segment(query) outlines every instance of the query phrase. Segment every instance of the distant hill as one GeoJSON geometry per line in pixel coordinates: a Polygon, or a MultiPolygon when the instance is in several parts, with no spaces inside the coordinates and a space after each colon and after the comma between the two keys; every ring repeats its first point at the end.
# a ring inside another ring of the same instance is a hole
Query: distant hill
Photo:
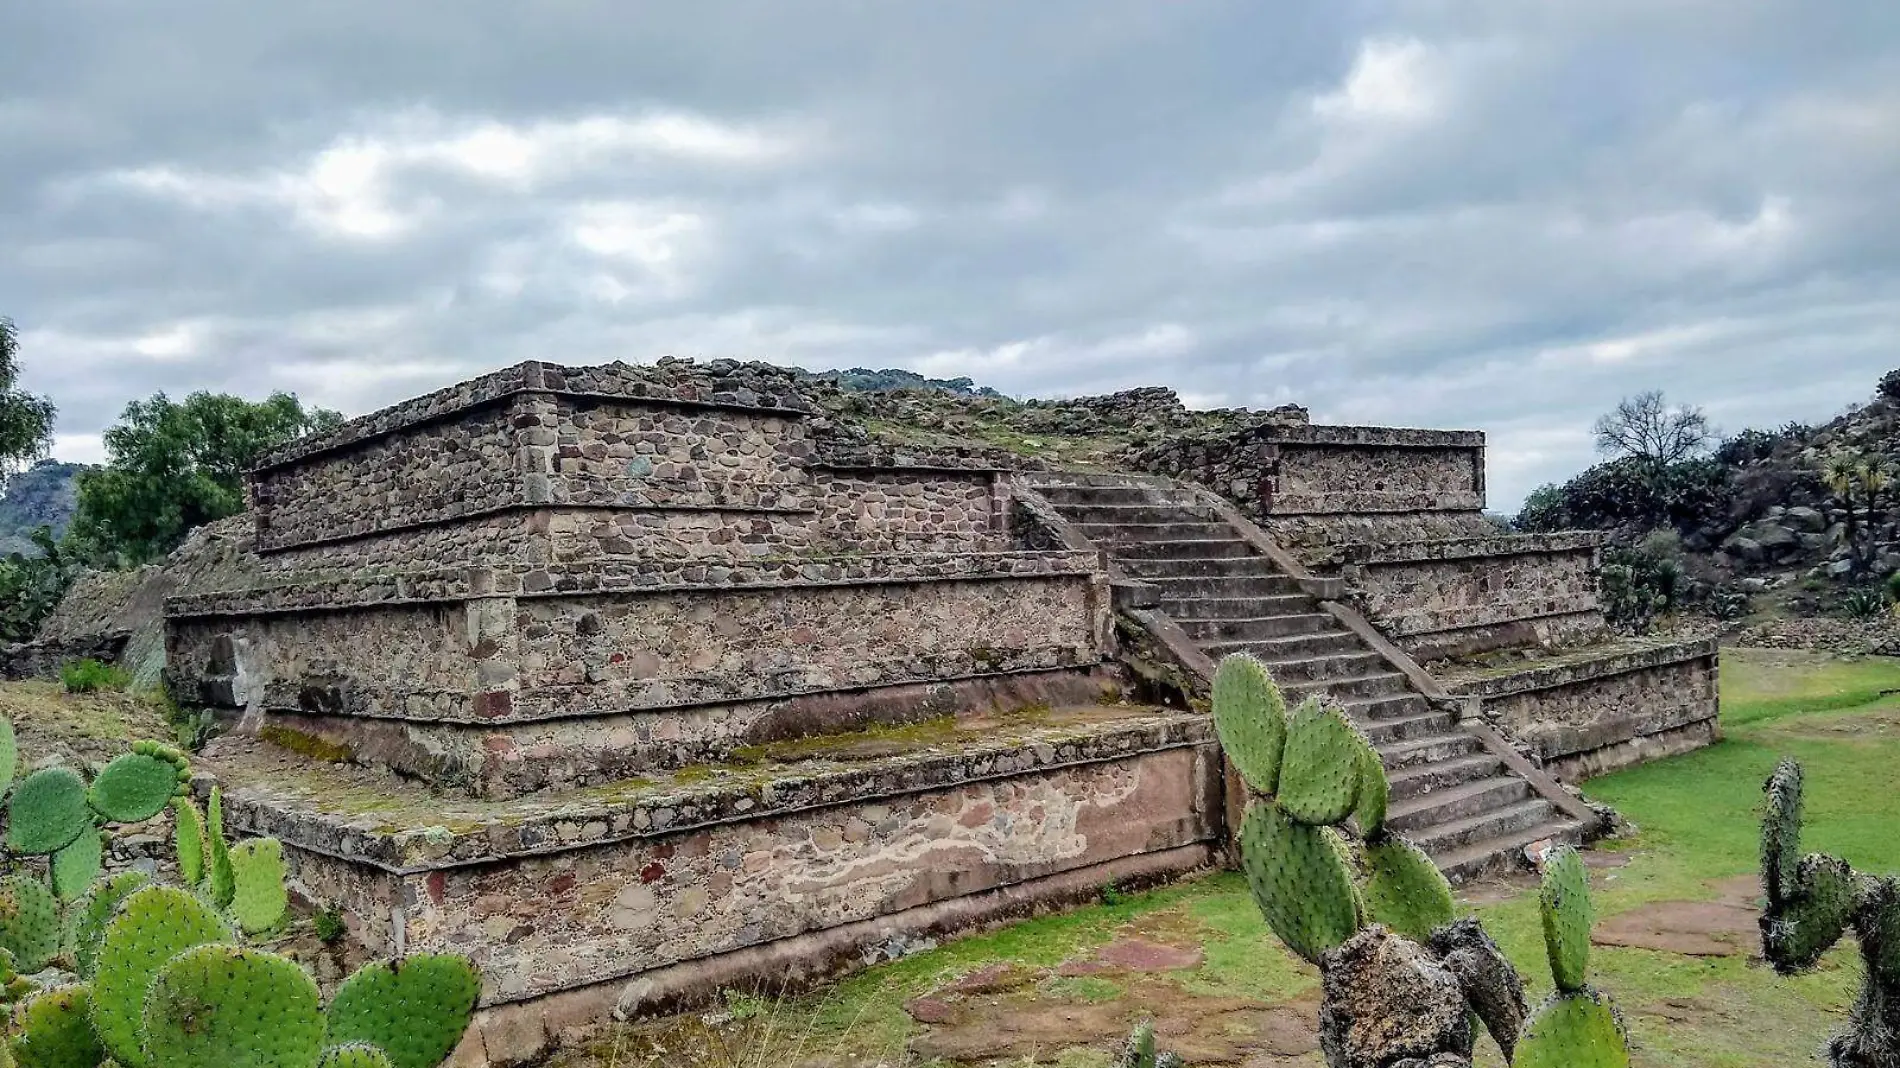
{"type": "Polygon", "coordinates": [[[55,537],[63,534],[76,508],[76,479],[79,473],[89,469],[89,465],[63,462],[49,459],[40,462],[8,479],[0,503],[0,555],[18,551],[29,554],[37,553],[28,536],[41,525],[51,526],[55,537]]]}

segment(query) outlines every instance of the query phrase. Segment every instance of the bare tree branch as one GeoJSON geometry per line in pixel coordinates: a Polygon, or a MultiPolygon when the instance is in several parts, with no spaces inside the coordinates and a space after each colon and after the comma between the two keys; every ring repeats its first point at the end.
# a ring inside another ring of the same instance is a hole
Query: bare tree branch
{"type": "Polygon", "coordinates": [[[1613,458],[1636,457],[1655,467],[1662,467],[1695,456],[1705,449],[1712,433],[1707,417],[1698,406],[1671,407],[1661,391],[1651,390],[1623,399],[1613,411],[1602,416],[1595,423],[1594,430],[1598,451],[1613,458]]]}

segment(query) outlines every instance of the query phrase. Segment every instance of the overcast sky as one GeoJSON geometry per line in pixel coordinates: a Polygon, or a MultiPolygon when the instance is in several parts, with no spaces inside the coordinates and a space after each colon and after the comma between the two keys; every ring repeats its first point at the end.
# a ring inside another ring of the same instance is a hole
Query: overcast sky
{"type": "Polygon", "coordinates": [[[1200,405],[1303,403],[1321,420],[1487,429],[1494,507],[1590,462],[1589,421],[1624,394],[1653,387],[1704,405],[1722,428],[1826,417],[1866,396],[1900,351],[1900,3],[1697,0],[1441,0],[1434,2],[1119,0],[633,3],[628,0],[202,0],[195,2],[0,2],[0,311],[20,325],[27,384],[59,403],[61,458],[98,460],[98,433],[134,397],[208,389],[260,396],[281,388],[352,415],[520,359],[647,362],[665,353],[966,375],[1015,395],[1077,395],[1161,382],[1200,405]]]}

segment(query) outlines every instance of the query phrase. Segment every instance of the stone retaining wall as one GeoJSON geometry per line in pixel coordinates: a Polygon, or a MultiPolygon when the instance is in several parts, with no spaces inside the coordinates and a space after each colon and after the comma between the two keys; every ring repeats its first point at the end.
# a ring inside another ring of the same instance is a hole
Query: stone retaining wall
{"type": "Polygon", "coordinates": [[[1418,659],[1429,660],[1528,645],[1572,647],[1595,641],[1608,633],[1598,602],[1597,553],[1600,537],[1589,532],[1498,536],[1415,542],[1401,545],[1353,545],[1341,549],[1342,573],[1354,603],[1397,644],[1418,659]]]}
{"type": "Polygon", "coordinates": [[[1674,642],[1633,640],[1486,677],[1443,680],[1454,696],[1478,700],[1484,716],[1530,750],[1530,755],[1554,775],[1575,782],[1608,771],[1705,746],[1719,737],[1716,645],[1713,640],[1674,642]]]}

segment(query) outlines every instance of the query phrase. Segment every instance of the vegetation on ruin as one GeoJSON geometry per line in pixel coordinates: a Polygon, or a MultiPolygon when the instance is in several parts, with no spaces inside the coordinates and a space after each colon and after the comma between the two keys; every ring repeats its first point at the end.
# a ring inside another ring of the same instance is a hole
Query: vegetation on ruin
{"type": "MultiPolygon", "coordinates": [[[[1900,661],[1743,649],[1725,650],[1722,676],[1725,740],[1706,749],[1592,780],[1586,787],[1636,824],[1637,834],[1585,853],[1598,922],[1591,983],[1613,993],[1628,1025],[1636,1063],[1663,1068],[1704,1068],[1807,1063],[1848,1016],[1863,975],[1856,947],[1837,946],[1810,973],[1783,979],[1762,963],[1752,904],[1758,899],[1762,784],[1784,754],[1809,766],[1804,847],[1848,857],[1868,871],[1900,871],[1900,800],[1890,788],[1892,763],[1900,757],[1900,661]]],[[[1118,888],[1114,900],[981,933],[862,972],[810,996],[746,995],[746,1018],[718,1013],[620,1028],[595,1048],[563,1054],[566,1067],[772,1063],[792,1066],[1035,1063],[1102,1068],[1135,1023],[1155,1017],[1163,1048],[1237,1051],[1237,1059],[1314,1068],[1324,1063],[1316,1047],[1319,972],[1283,948],[1263,921],[1242,875],[1220,873],[1156,890],[1118,888]],[[681,1035],[717,1035],[729,1045],[768,1034],[763,1061],[682,1054],[681,1035]],[[1187,965],[1149,971],[1112,964],[1119,949],[1146,944],[1179,951],[1187,965]],[[943,1010],[945,1023],[921,1023],[906,1006],[934,1019],[943,1010]]],[[[1552,991],[1535,885],[1520,881],[1469,886],[1460,895],[1524,977],[1533,1005],[1552,991]]],[[[1476,1064],[1493,1068],[1503,1063],[1488,1040],[1479,1042],[1476,1064]]]]}

